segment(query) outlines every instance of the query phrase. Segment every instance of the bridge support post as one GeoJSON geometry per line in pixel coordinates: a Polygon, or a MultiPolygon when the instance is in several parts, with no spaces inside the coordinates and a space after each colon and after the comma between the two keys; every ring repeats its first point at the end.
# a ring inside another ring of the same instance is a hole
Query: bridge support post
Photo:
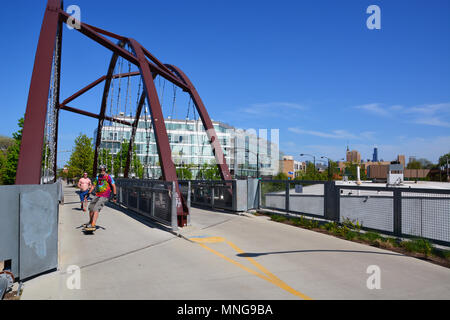
{"type": "Polygon", "coordinates": [[[59,25],[59,12],[61,8],[61,0],[48,0],[43,22],[40,33],[35,59],[26,109],[20,152],[16,176],[16,184],[40,184],[42,156],[47,109],[54,53],[59,25]]]}

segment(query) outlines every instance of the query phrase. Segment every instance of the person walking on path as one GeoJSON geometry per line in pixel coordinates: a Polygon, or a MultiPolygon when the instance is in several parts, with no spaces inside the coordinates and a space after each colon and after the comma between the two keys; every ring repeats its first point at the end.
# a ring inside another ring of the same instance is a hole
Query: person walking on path
{"type": "Polygon", "coordinates": [[[77,185],[80,190],[79,197],[80,195],[81,206],[82,211],[86,211],[87,206],[87,202],[89,194],[89,191],[92,185],[92,183],[88,176],[87,172],[84,172],[82,178],[80,178],[77,185]]]}
{"type": "Polygon", "coordinates": [[[99,212],[105,204],[109,199],[111,195],[111,190],[113,193],[113,201],[116,202],[116,188],[114,180],[111,176],[106,173],[106,166],[100,165],[100,174],[96,178],[93,183],[90,189],[89,193],[91,193],[95,190],[95,196],[92,200],[89,206],[89,211],[90,219],[89,223],[85,224],[85,228],[89,230],[95,230],[99,212]]]}

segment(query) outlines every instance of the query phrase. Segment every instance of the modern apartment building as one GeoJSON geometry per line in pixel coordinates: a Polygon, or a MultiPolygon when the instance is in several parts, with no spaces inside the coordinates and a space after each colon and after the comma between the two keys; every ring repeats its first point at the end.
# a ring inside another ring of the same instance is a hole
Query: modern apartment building
{"type": "MultiPolygon", "coordinates": [[[[274,175],[278,173],[278,164],[279,156],[278,141],[274,143],[253,133],[237,129],[222,122],[212,121],[223,150],[226,161],[233,176],[248,177],[274,175]]],[[[215,164],[215,159],[201,120],[185,120],[165,119],[166,128],[168,135],[172,153],[172,158],[176,167],[190,165],[194,179],[203,164],[215,164]]],[[[135,139],[135,150],[140,161],[144,166],[144,177],[157,178],[161,175],[155,137],[152,127],[150,118],[141,117],[137,129],[135,139]]],[[[108,149],[114,157],[120,151],[122,141],[128,142],[131,135],[131,127],[115,123],[103,125],[100,149],[108,149]]],[[[133,120],[121,114],[119,119],[127,121],[133,120]]],[[[112,173],[118,177],[122,173],[112,173]]]]}

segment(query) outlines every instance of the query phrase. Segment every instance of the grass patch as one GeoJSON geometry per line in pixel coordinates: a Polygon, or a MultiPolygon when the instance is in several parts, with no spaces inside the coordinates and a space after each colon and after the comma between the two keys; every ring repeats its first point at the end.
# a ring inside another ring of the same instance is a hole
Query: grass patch
{"type": "Polygon", "coordinates": [[[284,222],[288,220],[288,218],[282,215],[271,215],[271,220],[273,221],[280,222],[284,222]]]}

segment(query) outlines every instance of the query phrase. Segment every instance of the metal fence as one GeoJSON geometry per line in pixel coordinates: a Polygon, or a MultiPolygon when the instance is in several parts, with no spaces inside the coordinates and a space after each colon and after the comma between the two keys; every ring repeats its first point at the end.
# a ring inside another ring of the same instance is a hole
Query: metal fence
{"type": "Polygon", "coordinates": [[[338,185],[333,181],[273,180],[260,180],[260,208],[264,208],[325,219],[325,220],[342,222],[347,219],[361,222],[365,230],[373,230],[401,237],[422,237],[439,244],[450,245],[450,189],[427,189],[396,187],[380,187],[345,185],[338,185]]]}
{"type": "Polygon", "coordinates": [[[316,217],[325,218],[330,218],[329,209],[331,205],[329,200],[333,200],[329,195],[330,186],[332,183],[325,181],[286,180],[260,180],[260,208],[265,208],[316,217]]]}
{"type": "Polygon", "coordinates": [[[214,209],[218,208],[230,211],[246,211],[251,206],[249,199],[248,186],[253,186],[250,180],[250,183],[246,180],[182,180],[179,181],[182,194],[186,197],[190,193],[190,203],[193,205],[214,209]]]}
{"type": "Polygon", "coordinates": [[[117,199],[118,203],[144,216],[169,226],[174,230],[177,230],[177,223],[176,200],[172,195],[176,193],[175,182],[171,182],[156,180],[148,180],[126,179],[120,178],[115,180],[116,184],[118,197],[117,199]]]}

